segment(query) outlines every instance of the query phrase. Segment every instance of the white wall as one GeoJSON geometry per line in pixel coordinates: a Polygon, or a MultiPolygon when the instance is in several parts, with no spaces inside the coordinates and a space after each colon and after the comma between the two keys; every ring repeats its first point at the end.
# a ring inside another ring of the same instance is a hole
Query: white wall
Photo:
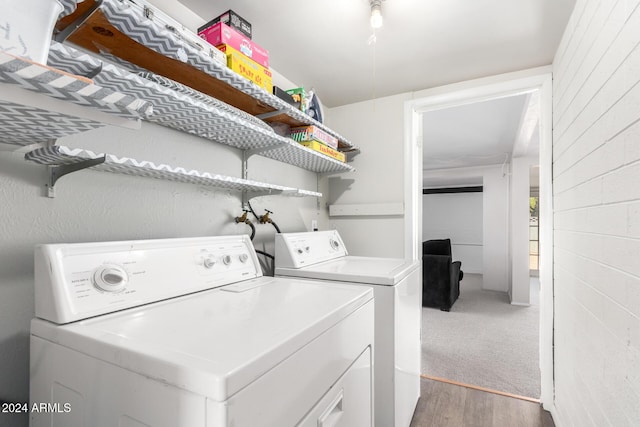
{"type": "Polygon", "coordinates": [[[453,260],[462,262],[462,270],[466,273],[482,274],[483,264],[483,193],[447,193],[443,194],[431,194],[423,195],[423,217],[422,240],[451,238],[453,260]]]}
{"type": "Polygon", "coordinates": [[[483,178],[484,201],[483,206],[484,227],[483,234],[484,238],[483,245],[484,250],[483,269],[483,289],[502,291],[508,291],[508,251],[509,247],[508,240],[508,202],[509,176],[504,174],[502,167],[495,167],[485,171],[483,178]]]}
{"type": "Polygon", "coordinates": [[[503,169],[502,165],[480,167],[448,169],[440,170],[423,170],[424,182],[434,179],[445,180],[449,177],[460,179],[467,177],[474,178],[478,176],[482,177],[483,193],[482,211],[483,225],[482,233],[483,239],[483,257],[482,261],[483,289],[507,292],[509,281],[508,273],[509,263],[508,255],[509,243],[508,237],[509,225],[509,181],[508,168],[503,169]]]}
{"type": "Polygon", "coordinates": [[[640,1],[613,1],[579,0],[554,59],[553,158],[554,182],[555,364],[556,426],[640,426],[640,279],[640,84],[640,1]]]}
{"type": "Polygon", "coordinates": [[[528,305],[530,301],[529,246],[529,209],[530,187],[530,167],[538,163],[538,158],[522,157],[517,157],[512,159],[510,187],[510,222],[511,226],[510,239],[510,269],[511,275],[509,289],[512,304],[528,305]]]}
{"type": "MultiPolygon", "coordinates": [[[[242,213],[240,193],[165,181],[84,170],[64,177],[56,184],[56,198],[43,197],[46,178],[45,167],[25,162],[22,154],[0,150],[0,401],[23,402],[28,400],[29,362],[29,322],[34,315],[33,300],[33,247],[39,243],[73,242],[196,236],[249,233],[248,226],[235,224],[232,219],[242,213]]],[[[134,131],[110,127],[63,139],[58,143],[178,166],[234,176],[241,176],[241,154],[238,150],[144,122],[142,130],[134,131]]],[[[284,232],[309,230],[311,218],[318,218],[316,199],[267,196],[253,199],[253,207],[260,215],[267,208],[275,213],[271,216],[284,232]]],[[[253,156],[250,160],[250,179],[314,190],[317,186],[317,175],[295,167],[253,156]]],[[[256,245],[272,253],[274,229],[269,225],[257,225],[256,245]]],[[[0,414],[0,425],[15,426],[26,425],[26,417],[16,419],[0,414]]]]}
{"type": "MultiPolygon", "coordinates": [[[[357,156],[352,164],[357,170],[352,174],[344,174],[336,179],[329,179],[330,202],[337,204],[404,203],[404,186],[403,175],[404,171],[403,148],[404,124],[404,101],[410,98],[410,93],[393,96],[334,108],[327,111],[328,122],[332,128],[348,137],[362,148],[362,153],[357,156]]],[[[331,218],[329,226],[337,229],[343,238],[350,254],[364,256],[403,257],[405,237],[404,232],[404,219],[401,215],[389,217],[365,217],[331,218]]]]}

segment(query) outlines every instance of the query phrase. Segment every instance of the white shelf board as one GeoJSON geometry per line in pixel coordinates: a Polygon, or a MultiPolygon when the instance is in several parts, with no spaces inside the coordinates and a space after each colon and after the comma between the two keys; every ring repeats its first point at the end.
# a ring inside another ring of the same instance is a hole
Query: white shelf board
{"type": "Polygon", "coordinates": [[[297,197],[308,197],[306,196],[315,197],[322,197],[322,193],[299,189],[290,189],[292,190],[287,190],[283,191],[282,195],[286,196],[297,197]]]}
{"type": "Polygon", "coordinates": [[[88,150],[72,148],[56,145],[33,150],[25,154],[25,159],[39,164],[51,166],[62,166],[75,164],[85,160],[105,157],[105,162],[89,168],[94,170],[159,179],[190,184],[209,186],[232,190],[259,193],[263,195],[278,194],[321,197],[323,194],[288,187],[193,170],[162,164],[157,165],[152,162],[123,157],[117,157],[111,154],[97,153],[88,150]]]}

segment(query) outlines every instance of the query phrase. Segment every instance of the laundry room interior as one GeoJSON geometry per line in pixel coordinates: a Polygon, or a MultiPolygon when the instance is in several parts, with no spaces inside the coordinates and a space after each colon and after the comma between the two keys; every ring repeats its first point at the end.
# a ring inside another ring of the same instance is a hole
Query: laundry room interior
{"type": "Polygon", "coordinates": [[[325,2],[196,0],[0,0],[0,427],[51,426],[245,426],[410,427],[433,426],[637,426],[640,422],[640,112],[640,0],[542,0],[506,1],[330,0],[325,2]]]}

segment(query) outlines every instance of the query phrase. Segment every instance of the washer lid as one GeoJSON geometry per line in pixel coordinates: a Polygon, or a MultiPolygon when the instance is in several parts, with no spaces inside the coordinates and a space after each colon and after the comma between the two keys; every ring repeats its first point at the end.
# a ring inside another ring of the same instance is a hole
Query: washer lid
{"type": "Polygon", "coordinates": [[[264,277],[224,287],[61,326],[37,318],[32,321],[31,330],[32,334],[140,374],[219,401],[224,401],[373,298],[372,290],[353,286],[313,284],[302,280],[264,277]]]}
{"type": "Polygon", "coordinates": [[[410,262],[403,259],[350,256],[340,258],[300,268],[275,268],[275,274],[281,276],[286,276],[330,280],[344,282],[350,282],[391,286],[398,283],[413,271],[419,267],[419,262],[410,262]]]}

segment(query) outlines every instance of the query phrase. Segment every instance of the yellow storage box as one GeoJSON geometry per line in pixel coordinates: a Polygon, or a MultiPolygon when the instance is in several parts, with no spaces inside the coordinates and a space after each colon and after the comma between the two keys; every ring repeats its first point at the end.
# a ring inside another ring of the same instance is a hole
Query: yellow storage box
{"type": "Polygon", "coordinates": [[[227,45],[223,44],[216,47],[226,54],[227,58],[227,65],[230,69],[253,82],[264,89],[271,94],[273,89],[272,78],[272,74],[270,70],[259,64],[245,55],[227,45]]]}
{"type": "Polygon", "coordinates": [[[346,157],[344,153],[340,152],[329,147],[315,140],[311,141],[304,141],[299,143],[311,149],[331,157],[342,162],[346,162],[346,157]]]}

